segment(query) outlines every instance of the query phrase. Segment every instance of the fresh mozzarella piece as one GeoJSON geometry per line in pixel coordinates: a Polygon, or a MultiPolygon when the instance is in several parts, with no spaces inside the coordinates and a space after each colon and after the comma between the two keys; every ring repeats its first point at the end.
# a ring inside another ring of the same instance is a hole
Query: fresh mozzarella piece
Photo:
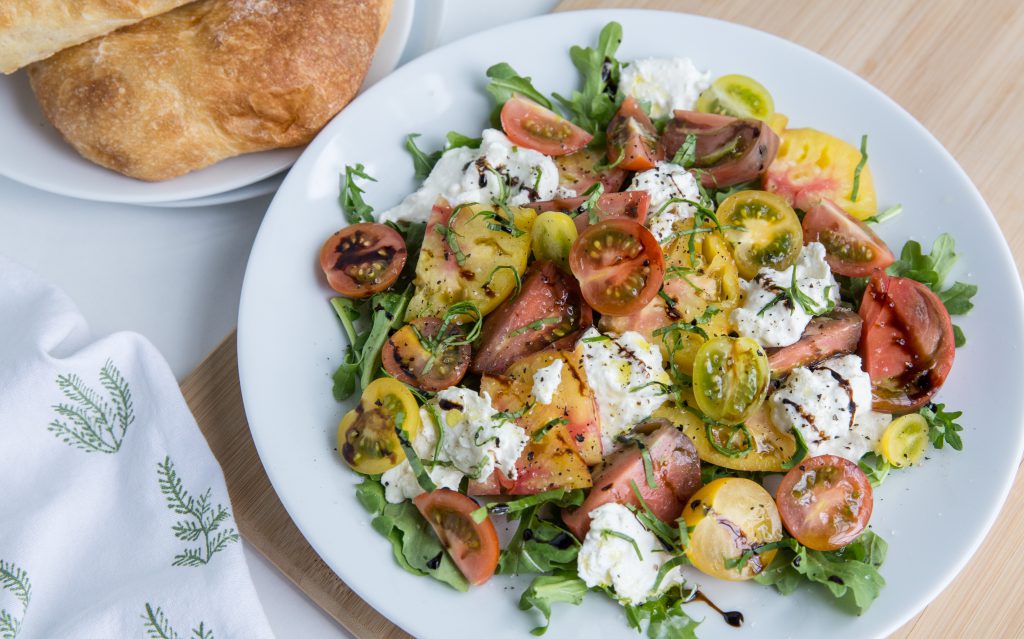
{"type": "Polygon", "coordinates": [[[655,535],[646,529],[626,506],[612,501],[591,511],[591,525],[578,555],[578,574],[588,587],[612,587],[619,601],[628,605],[641,604],[673,584],[682,581],[680,569],[676,567],[668,571],[656,592],[654,588],[659,570],[672,557],[664,549],[655,535]],[[635,548],[629,539],[636,543],[635,548]]]}
{"type": "Polygon", "coordinates": [[[560,358],[554,360],[551,364],[536,371],[533,376],[533,380],[532,395],[538,404],[546,405],[550,405],[561,382],[562,376],[563,360],[560,358]]]}
{"type": "Polygon", "coordinates": [[[751,338],[765,347],[780,347],[790,345],[798,341],[813,316],[803,306],[786,297],[773,303],[779,294],[791,287],[795,271],[797,288],[810,299],[810,305],[817,315],[825,312],[839,300],[839,287],[825,259],[825,247],[817,242],[812,242],[804,246],[797,262],[791,267],[783,271],[762,268],[752,280],[741,280],[740,284],[744,300],[743,305],[732,312],[731,319],[738,333],[742,336],[751,338]]]}
{"type": "Polygon", "coordinates": [[[589,385],[593,390],[599,411],[603,450],[607,452],[616,448],[616,438],[650,415],[668,399],[663,386],[671,382],[663,367],[660,349],[646,341],[639,333],[628,331],[617,337],[603,336],[594,328],[589,328],[578,343],[582,351],[583,368],[589,385]]]}
{"type": "Polygon", "coordinates": [[[649,194],[650,202],[646,225],[659,242],[663,242],[669,235],[679,230],[678,223],[694,216],[696,212],[693,206],[679,200],[699,202],[700,194],[696,180],[690,172],[681,166],[670,162],[659,162],[654,168],[636,174],[627,190],[636,191],[645,191],[649,194]]]}
{"type": "MultiPolygon", "coordinates": [[[[437,486],[457,490],[464,477],[479,479],[489,477],[496,468],[512,480],[517,477],[516,463],[529,438],[522,427],[502,416],[493,407],[488,393],[479,394],[471,389],[454,387],[440,391],[432,403],[441,419],[440,428],[442,435],[441,447],[437,449],[437,429],[430,411],[425,408],[420,410],[422,425],[413,443],[413,448],[421,460],[442,462],[437,464],[425,463],[424,467],[437,486]]],[[[397,503],[416,497],[423,492],[408,461],[404,461],[381,475],[381,482],[385,488],[385,499],[391,503],[397,503]]]]}
{"type": "Polygon", "coordinates": [[[443,154],[419,189],[405,198],[400,204],[378,216],[380,222],[395,221],[425,222],[432,207],[441,195],[453,206],[465,203],[488,203],[501,196],[501,183],[507,183],[509,188],[509,205],[520,205],[535,201],[553,199],[559,186],[559,172],[552,159],[536,151],[514,145],[502,132],[494,129],[487,129],[483,133],[480,149],[462,147],[449,150],[443,154]]]}
{"type": "Polygon", "coordinates": [[[523,428],[499,414],[493,407],[488,393],[479,394],[471,389],[452,387],[439,392],[436,397],[445,426],[440,456],[442,460],[451,462],[457,469],[472,479],[488,478],[496,467],[511,480],[518,476],[515,464],[527,442],[528,438],[523,428]]]}
{"type": "Polygon", "coordinates": [[[650,105],[650,116],[655,119],[670,116],[675,109],[693,110],[697,100],[702,92],[710,86],[710,72],[700,71],[689,58],[647,58],[630,62],[621,69],[619,84],[620,92],[650,105]]]}
{"type": "Polygon", "coordinates": [[[808,455],[832,454],[856,462],[867,452],[876,451],[884,431],[892,416],[872,411],[871,377],[862,370],[862,359],[856,355],[843,355],[812,366],[795,368],[770,398],[773,420],[780,428],[788,426],[797,428],[808,446],[808,455]]]}
{"type": "MultiPolygon", "coordinates": [[[[403,460],[400,464],[384,472],[380,480],[385,490],[385,499],[390,503],[400,503],[405,500],[414,498],[424,492],[420,486],[411,466],[407,460],[403,460]]],[[[413,449],[422,460],[429,460],[433,459],[437,435],[433,420],[428,410],[421,408],[420,413],[422,425],[412,443],[413,449]]],[[[457,469],[444,465],[425,466],[433,482],[440,488],[458,489],[464,474],[457,469]]]]}

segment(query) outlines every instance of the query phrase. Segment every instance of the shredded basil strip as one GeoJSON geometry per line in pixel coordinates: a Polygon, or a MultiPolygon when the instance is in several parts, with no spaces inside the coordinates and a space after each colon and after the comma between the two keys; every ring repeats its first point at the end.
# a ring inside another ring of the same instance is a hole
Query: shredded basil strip
{"type": "Polygon", "coordinates": [[[655,477],[653,467],[653,461],[649,450],[645,443],[639,440],[636,440],[636,444],[640,450],[644,469],[646,482],[649,488],[653,490],[658,488],[658,484],[655,477]]]}
{"type": "Polygon", "coordinates": [[[713,429],[715,426],[730,427],[725,425],[716,424],[710,420],[705,420],[705,432],[708,440],[712,447],[718,452],[731,458],[737,458],[744,457],[752,451],[754,444],[752,436],[748,428],[742,423],[732,427],[732,431],[726,441],[731,442],[737,431],[742,432],[745,438],[746,446],[741,449],[728,448],[718,443],[717,439],[714,435],[713,429]]]}
{"type": "Polygon", "coordinates": [[[639,560],[643,561],[643,556],[639,547],[635,539],[629,535],[612,529],[601,529],[600,533],[604,538],[609,536],[621,539],[628,542],[632,545],[635,552],[639,560]]]}
{"type": "Polygon", "coordinates": [[[800,430],[794,426],[792,432],[796,441],[796,448],[790,459],[783,463],[781,469],[787,471],[791,469],[804,459],[809,450],[807,445],[800,430]]]}
{"type": "Polygon", "coordinates": [[[692,167],[696,161],[696,148],[697,136],[691,133],[686,135],[685,139],[673,157],[671,162],[688,169],[692,167]]]}
{"type": "Polygon", "coordinates": [[[488,278],[482,287],[489,290],[489,286],[497,272],[508,269],[513,274],[514,280],[514,291],[512,297],[514,298],[518,296],[521,290],[522,282],[521,276],[514,266],[508,265],[501,265],[494,268],[491,272],[488,278]]]}
{"type": "MultiPolygon", "coordinates": [[[[406,415],[403,407],[395,412],[395,423],[394,430],[405,453],[406,457],[421,488],[427,492],[432,492],[438,488],[425,469],[419,457],[413,447],[404,428],[404,423],[406,415]]],[[[394,401],[399,402],[396,398],[394,401]]]]}
{"type": "Polygon", "coordinates": [[[661,566],[652,587],[652,592],[658,592],[661,584],[664,579],[671,570],[687,563],[686,556],[680,555],[670,559],[661,566]]]}
{"type": "Polygon", "coordinates": [[[550,430],[560,425],[566,425],[569,423],[567,419],[561,418],[556,418],[549,421],[531,435],[533,442],[541,442],[550,430]]]}
{"type": "Polygon", "coordinates": [[[530,330],[538,331],[548,324],[557,323],[562,321],[562,317],[545,317],[547,318],[542,318],[529,323],[517,329],[510,333],[510,337],[514,337],[530,330]]]}
{"type": "Polygon", "coordinates": [[[643,509],[643,513],[637,513],[638,519],[667,546],[671,547],[675,547],[678,541],[672,529],[664,522],[656,516],[643,497],[635,481],[636,480],[630,479],[631,490],[643,509]]]}
{"type": "Polygon", "coordinates": [[[861,136],[860,151],[861,157],[854,171],[853,181],[850,199],[853,203],[857,201],[860,183],[861,173],[868,160],[867,145],[868,135],[865,134],[861,136]]]}

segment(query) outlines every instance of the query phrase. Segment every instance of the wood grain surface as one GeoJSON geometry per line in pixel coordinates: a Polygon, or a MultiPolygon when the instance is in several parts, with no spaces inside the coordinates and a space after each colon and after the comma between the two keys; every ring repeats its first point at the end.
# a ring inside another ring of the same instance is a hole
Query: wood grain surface
{"type": "MultiPolygon", "coordinates": [[[[917,0],[786,0],[778,3],[759,0],[565,0],[558,10],[612,7],[648,8],[690,12],[745,24],[782,36],[820,53],[867,79],[906,108],[949,149],[976,183],[998,219],[1020,268],[1024,254],[1024,167],[1024,5],[1018,0],[917,0]]],[[[251,440],[240,397],[233,333],[183,382],[182,390],[225,473],[241,534],[313,600],[355,636],[364,639],[408,637],[350,591],[317,556],[289,518],[269,483],[251,440]]],[[[1018,637],[1024,635],[1024,573],[1020,567],[1018,532],[1024,528],[1024,475],[1019,474],[997,523],[969,565],[929,607],[892,636],[901,639],[930,639],[940,637],[1018,637]]]]}

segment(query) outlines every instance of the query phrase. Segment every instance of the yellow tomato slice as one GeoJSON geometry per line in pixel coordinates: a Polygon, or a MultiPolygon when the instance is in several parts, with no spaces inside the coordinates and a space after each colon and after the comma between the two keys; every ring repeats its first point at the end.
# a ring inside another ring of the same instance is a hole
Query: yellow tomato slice
{"type": "Polygon", "coordinates": [[[751,480],[740,478],[722,478],[709,483],[692,496],[683,513],[685,524],[690,530],[686,554],[695,568],[711,576],[732,581],[748,580],[760,573],[770,564],[775,554],[774,550],[751,555],[748,561],[736,565],[732,564],[750,550],[781,539],[783,534],[781,519],[774,499],[761,485],[751,480]]]}
{"type": "Polygon", "coordinates": [[[400,426],[411,443],[419,432],[421,422],[418,405],[412,394],[402,383],[390,378],[380,378],[370,383],[363,392],[358,405],[343,417],[338,427],[337,438],[338,451],[346,463],[356,471],[365,474],[379,474],[396,466],[406,458],[396,430],[400,426]]]}
{"type": "Polygon", "coordinates": [[[881,442],[881,451],[884,458],[894,467],[902,467],[918,463],[925,453],[928,441],[928,423],[921,415],[915,413],[902,416],[892,421],[884,432],[881,442]]]}
{"type": "Polygon", "coordinates": [[[859,149],[841,139],[815,129],[804,128],[783,130],[777,155],[764,176],[764,188],[783,196],[791,205],[806,211],[814,206],[822,198],[830,199],[856,218],[864,219],[876,213],[877,204],[871,171],[866,163],[861,169],[856,200],[851,199],[856,169],[862,158],[859,149]]]}

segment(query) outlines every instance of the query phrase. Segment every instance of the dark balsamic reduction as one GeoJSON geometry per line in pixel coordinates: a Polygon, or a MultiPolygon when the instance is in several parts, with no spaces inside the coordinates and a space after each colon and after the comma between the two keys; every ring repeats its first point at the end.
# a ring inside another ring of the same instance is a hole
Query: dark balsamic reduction
{"type": "Polygon", "coordinates": [[[443,557],[444,553],[440,552],[434,557],[428,560],[426,564],[428,568],[432,570],[436,570],[439,566],[443,557]]]}
{"type": "Polygon", "coordinates": [[[738,611],[724,611],[699,590],[695,590],[693,594],[687,599],[685,603],[689,603],[693,601],[701,601],[705,603],[714,610],[719,613],[727,624],[733,627],[741,627],[744,621],[744,615],[738,611]]]}

